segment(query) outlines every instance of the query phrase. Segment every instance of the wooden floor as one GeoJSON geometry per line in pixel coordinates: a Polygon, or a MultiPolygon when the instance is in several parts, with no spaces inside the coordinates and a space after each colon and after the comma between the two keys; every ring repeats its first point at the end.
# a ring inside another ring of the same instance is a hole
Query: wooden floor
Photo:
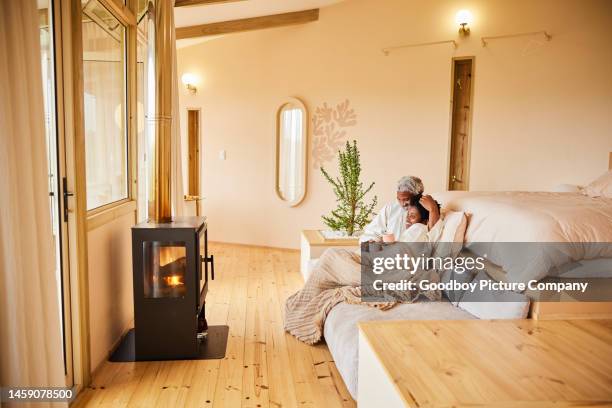
{"type": "Polygon", "coordinates": [[[228,324],[230,329],[226,357],[221,360],[115,363],[106,362],[95,374],[91,385],[80,394],[72,407],[201,407],[354,407],[355,403],[348,393],[325,344],[307,346],[283,331],[282,317],[284,300],[303,284],[299,269],[299,252],[224,244],[211,244],[212,252],[215,256],[215,280],[211,284],[207,300],[208,325],[228,324]]]}

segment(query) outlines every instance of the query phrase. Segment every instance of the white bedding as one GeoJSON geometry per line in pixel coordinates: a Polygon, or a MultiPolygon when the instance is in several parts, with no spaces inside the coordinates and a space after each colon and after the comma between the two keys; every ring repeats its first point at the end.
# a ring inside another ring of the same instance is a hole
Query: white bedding
{"type": "Polygon", "coordinates": [[[443,208],[454,211],[463,211],[469,214],[469,222],[465,237],[466,247],[482,257],[485,251],[489,260],[503,268],[507,275],[507,280],[513,282],[526,282],[532,279],[538,280],[547,276],[552,269],[560,267],[567,263],[588,259],[612,258],[612,199],[600,197],[594,198],[575,193],[523,192],[467,192],[452,191],[433,195],[441,203],[443,208]],[[476,244],[480,243],[508,243],[506,242],[541,243],[559,243],[563,245],[537,245],[538,250],[544,250],[536,256],[532,253],[522,257],[517,257],[516,252],[506,251],[508,246],[476,244]],[[590,243],[601,243],[596,246],[590,243]]]}
{"type": "Polygon", "coordinates": [[[466,242],[612,242],[612,199],[590,197],[576,193],[526,192],[476,192],[450,191],[433,195],[445,209],[470,213],[471,217],[466,235],[466,242]]]}

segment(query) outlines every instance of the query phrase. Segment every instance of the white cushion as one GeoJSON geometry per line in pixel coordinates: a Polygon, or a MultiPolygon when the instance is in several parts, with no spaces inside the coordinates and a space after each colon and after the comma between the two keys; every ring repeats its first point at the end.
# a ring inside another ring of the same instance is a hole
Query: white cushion
{"type": "Polygon", "coordinates": [[[554,192],[567,193],[580,193],[583,189],[583,187],[577,185],[569,184],[560,184],[553,187],[552,191],[554,192]]]}
{"type": "MultiPolygon", "coordinates": [[[[454,270],[446,270],[441,273],[440,277],[440,281],[444,283],[450,282],[451,280],[461,284],[468,283],[472,282],[474,278],[475,273],[469,270],[462,273],[455,272],[454,270]]],[[[454,306],[458,306],[463,297],[466,292],[458,290],[444,290],[445,295],[454,306]]],[[[459,257],[463,257],[460,254],[459,257]]]]}
{"type": "Polygon", "coordinates": [[[608,171],[586,186],[585,185],[584,193],[591,197],[601,197],[612,198],[612,170],[608,171]]]}
{"type": "Polygon", "coordinates": [[[442,258],[449,257],[456,257],[463,247],[464,239],[467,226],[467,216],[462,212],[449,211],[443,214],[444,220],[443,229],[440,237],[436,244],[432,254],[433,257],[438,257],[442,258]]]}
{"type": "Polygon", "coordinates": [[[447,211],[444,216],[444,227],[440,241],[445,242],[456,242],[463,243],[464,241],[465,232],[467,227],[467,218],[463,212],[451,211],[447,211]]]}
{"type": "MultiPolygon", "coordinates": [[[[475,292],[466,291],[458,303],[458,307],[481,319],[522,319],[527,317],[529,310],[530,300],[526,295],[510,291],[490,291],[477,289],[475,292]]],[[[474,279],[473,282],[478,282],[482,280],[491,280],[485,272],[481,270],[474,279]]]]}
{"type": "Polygon", "coordinates": [[[480,301],[476,302],[460,302],[458,307],[475,316],[481,319],[524,319],[528,316],[530,301],[525,301],[511,302],[513,301],[493,302],[480,301]]]}

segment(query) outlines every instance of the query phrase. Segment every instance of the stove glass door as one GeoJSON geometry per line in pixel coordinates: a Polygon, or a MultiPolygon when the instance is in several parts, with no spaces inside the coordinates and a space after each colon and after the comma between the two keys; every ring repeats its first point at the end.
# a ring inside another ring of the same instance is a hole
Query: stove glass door
{"type": "Polygon", "coordinates": [[[186,293],[185,279],[187,266],[186,259],[186,247],[184,242],[170,242],[148,241],[143,243],[144,289],[144,298],[177,298],[184,297],[186,293]]]}

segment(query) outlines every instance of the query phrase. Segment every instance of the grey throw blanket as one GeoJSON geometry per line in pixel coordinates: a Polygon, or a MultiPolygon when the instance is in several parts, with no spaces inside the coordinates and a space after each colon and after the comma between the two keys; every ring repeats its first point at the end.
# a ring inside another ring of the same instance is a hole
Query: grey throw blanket
{"type": "MultiPolygon", "coordinates": [[[[361,302],[361,260],[358,254],[349,250],[332,248],[325,251],[320,258],[302,289],[288,298],[285,305],[284,328],[302,342],[309,344],[313,344],[319,341],[322,336],[325,319],[333,307],[341,302],[356,304],[363,304],[383,310],[387,310],[397,304],[398,300],[412,302],[422,295],[432,300],[440,300],[440,291],[420,292],[416,291],[399,293],[387,302],[361,302]]],[[[412,280],[428,279],[434,281],[438,280],[438,275],[433,271],[419,271],[408,278],[412,280]]]]}

